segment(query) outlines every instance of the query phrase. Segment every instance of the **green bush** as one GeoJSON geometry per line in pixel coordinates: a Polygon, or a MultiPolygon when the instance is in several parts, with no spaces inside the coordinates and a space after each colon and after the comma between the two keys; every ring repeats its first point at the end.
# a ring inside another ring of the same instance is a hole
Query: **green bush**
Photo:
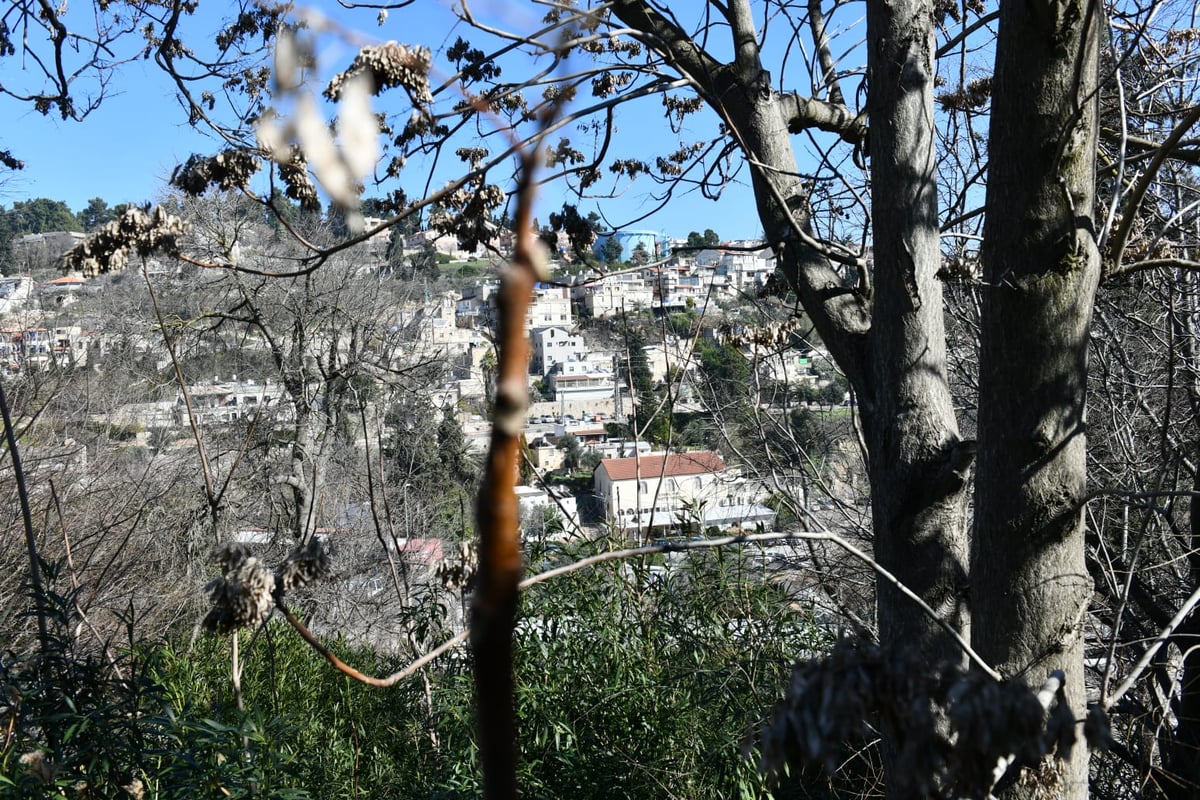
{"type": "MultiPolygon", "coordinates": [[[[205,636],[190,644],[146,644],[128,648],[121,658],[122,678],[101,660],[72,650],[70,597],[49,596],[54,622],[50,646],[34,658],[0,662],[0,675],[14,735],[0,743],[0,798],[127,798],[139,791],[156,798],[478,797],[481,791],[473,717],[473,681],[466,651],[447,654],[419,674],[385,690],[365,686],[336,672],[281,621],[241,635],[241,709],[230,680],[230,637],[205,636]]],[[[527,798],[663,798],[762,797],[767,789],[740,751],[740,742],[775,700],[797,655],[823,647],[827,640],[808,614],[736,552],[692,552],[667,571],[650,559],[593,566],[536,586],[524,594],[514,644],[522,793],[527,798]]],[[[335,643],[338,656],[367,672],[386,675],[409,661],[335,643]]],[[[539,569],[609,547],[599,542],[528,554],[539,569]]]]}
{"type": "MultiPolygon", "coordinates": [[[[0,657],[0,722],[6,734],[0,741],[0,798],[18,800],[151,797],[171,800],[200,797],[295,799],[305,797],[295,751],[288,741],[295,736],[282,717],[235,713],[232,724],[213,718],[214,706],[175,694],[160,680],[164,663],[187,664],[166,648],[135,646],[115,656],[115,663],[81,649],[72,633],[74,598],[49,589],[38,604],[48,623],[48,634],[36,652],[23,658],[0,657]]],[[[44,565],[52,587],[55,575],[52,565],[44,565]]]]}

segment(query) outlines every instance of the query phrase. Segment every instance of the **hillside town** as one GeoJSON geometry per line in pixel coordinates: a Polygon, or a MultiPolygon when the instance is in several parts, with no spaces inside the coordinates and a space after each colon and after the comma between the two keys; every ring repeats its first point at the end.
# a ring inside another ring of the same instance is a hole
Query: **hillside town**
{"type": "MultiPolygon", "coordinates": [[[[136,449],[161,463],[195,456],[197,440],[268,436],[261,458],[272,486],[329,483],[282,503],[249,502],[229,517],[228,539],[253,547],[281,547],[311,532],[346,553],[369,532],[373,503],[332,488],[330,438],[335,430],[364,463],[378,447],[392,463],[387,480],[398,489],[402,530],[392,532],[389,550],[420,583],[434,580],[457,557],[456,536],[429,527],[468,524],[463,502],[490,440],[489,408],[495,380],[494,329],[502,252],[463,252],[455,238],[425,230],[401,237],[384,232],[353,248],[344,264],[322,268],[371,297],[355,307],[356,323],[337,322],[333,317],[283,318],[280,330],[303,323],[306,343],[285,355],[265,318],[294,291],[268,281],[257,293],[264,304],[254,325],[221,327],[185,340],[185,325],[164,336],[156,303],[175,302],[174,316],[217,317],[227,278],[152,256],[137,271],[93,277],[61,273],[61,255],[84,238],[75,233],[25,235],[12,241],[13,268],[0,281],[0,352],[5,380],[84,376],[98,385],[136,364],[141,378],[112,391],[89,412],[86,425],[102,434],[98,444],[79,446],[65,423],[62,446],[38,445],[31,461],[83,476],[100,449],[136,449]],[[352,371],[400,377],[395,390],[363,402],[336,395],[329,374],[352,371]],[[460,476],[439,484],[430,471],[460,476]]],[[[815,337],[763,317],[761,296],[775,265],[763,242],[673,239],[651,230],[601,232],[582,258],[561,238],[553,256],[554,278],[535,287],[525,321],[531,348],[524,467],[516,490],[526,543],[534,548],[607,538],[635,545],[777,529],[806,506],[805,478],[790,459],[768,468],[738,443],[738,414],[753,414],[773,425],[794,426],[797,413],[829,414],[851,401],[815,337]]],[[[378,594],[387,577],[375,558],[345,584],[360,600],[378,594]]],[[[238,240],[244,258],[272,244],[266,231],[238,240]]],[[[374,646],[389,647],[395,632],[355,631],[374,646]]],[[[346,620],[329,618],[327,630],[347,629],[346,620]]]]}

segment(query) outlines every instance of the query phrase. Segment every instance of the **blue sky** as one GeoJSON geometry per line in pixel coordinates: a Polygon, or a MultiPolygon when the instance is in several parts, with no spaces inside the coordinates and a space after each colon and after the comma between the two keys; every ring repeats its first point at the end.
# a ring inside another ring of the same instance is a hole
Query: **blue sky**
{"type": "MultiPolygon", "coordinates": [[[[160,195],[173,167],[194,152],[213,152],[218,144],[189,127],[166,78],[151,62],[138,60],[124,66],[113,84],[117,89],[101,107],[81,122],[63,121],[55,114],[45,116],[9,98],[0,98],[0,113],[7,122],[0,132],[0,149],[8,149],[27,166],[0,184],[0,205],[39,196],[62,201],[74,210],[82,209],[91,197],[102,197],[110,204],[151,201],[160,195]]],[[[752,238],[761,232],[749,188],[731,185],[717,204],[696,194],[677,197],[666,209],[634,226],[684,237],[690,230],[714,229],[724,238],[752,238]]],[[[351,20],[371,38],[418,42],[439,50],[448,46],[463,29],[455,29],[447,11],[430,0],[422,0],[426,5],[423,28],[445,38],[405,36],[406,9],[376,28],[370,15],[351,20]]],[[[616,123],[625,142],[646,143],[646,153],[621,153],[649,158],[676,146],[660,116],[647,116],[647,107],[617,117],[616,123]]],[[[648,198],[656,187],[648,181],[634,184],[617,200],[581,202],[581,211],[599,210],[616,223],[645,214],[655,204],[648,198]]],[[[473,8],[479,15],[501,15],[509,26],[521,26],[519,6],[493,1],[473,8]]],[[[0,60],[0,82],[10,85],[16,82],[21,61],[19,55],[0,60]]],[[[549,189],[537,214],[544,222],[563,200],[562,195],[549,189]]],[[[314,5],[332,15],[344,13],[328,2],[314,5]]],[[[698,126],[712,125],[711,115],[701,114],[695,118],[698,126]]],[[[197,20],[211,29],[216,19],[197,20]]],[[[345,53],[333,54],[344,63],[345,53]]]]}
{"type": "Polygon", "coordinates": [[[214,145],[181,120],[186,120],[164,80],[139,64],[128,66],[121,79],[122,93],[107,98],[101,107],[81,122],[63,121],[54,114],[44,116],[28,107],[5,99],[4,117],[9,121],[0,137],[0,146],[25,162],[25,169],[13,174],[0,189],[0,204],[9,205],[14,201],[40,196],[63,201],[74,210],[82,209],[90,198],[100,196],[112,204],[152,200],[160,193],[174,166],[193,152],[211,149],[214,145]]]}

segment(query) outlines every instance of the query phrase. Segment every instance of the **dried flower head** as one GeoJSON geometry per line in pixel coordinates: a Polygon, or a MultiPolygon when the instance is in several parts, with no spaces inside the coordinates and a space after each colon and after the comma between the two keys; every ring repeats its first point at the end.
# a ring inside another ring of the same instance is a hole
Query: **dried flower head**
{"type": "Polygon", "coordinates": [[[277,160],[279,175],[285,186],[284,195],[298,202],[303,209],[310,211],[319,211],[322,207],[316,187],[309,177],[306,163],[298,147],[292,147],[288,149],[289,156],[285,159],[277,160]]]}
{"type": "Polygon", "coordinates": [[[206,157],[194,154],[182,165],[176,167],[170,180],[170,184],[190,195],[201,195],[212,185],[224,190],[246,187],[260,166],[258,158],[246,151],[231,149],[227,149],[214,156],[206,157]]]}
{"type": "Polygon", "coordinates": [[[42,785],[50,785],[54,783],[58,769],[54,763],[47,759],[45,753],[39,750],[23,753],[18,760],[19,764],[25,767],[27,773],[42,785]]]}
{"type": "Polygon", "coordinates": [[[257,625],[266,620],[279,595],[327,578],[331,573],[330,560],[320,541],[312,538],[307,544],[297,546],[276,570],[272,571],[259,559],[252,555],[249,547],[239,543],[225,543],[215,549],[212,556],[223,574],[205,587],[213,605],[203,621],[204,628],[225,634],[238,628],[257,625]]]}
{"type": "Polygon", "coordinates": [[[288,592],[328,578],[331,573],[330,560],[319,539],[313,538],[305,545],[301,545],[294,549],[276,572],[275,581],[282,591],[288,592]]]}
{"type": "Polygon", "coordinates": [[[383,90],[397,86],[405,89],[416,107],[424,107],[433,101],[428,78],[431,62],[431,52],[427,48],[406,46],[391,40],[381,45],[364,47],[345,71],[334,76],[323,93],[327,98],[335,101],[339,99],[347,83],[356,76],[365,75],[371,79],[371,94],[377,95],[383,90]]]}
{"type": "Polygon", "coordinates": [[[258,625],[266,619],[274,605],[275,576],[259,559],[250,555],[248,548],[239,544],[226,544],[218,547],[214,552],[214,559],[222,569],[222,576],[214,580],[206,587],[213,605],[201,624],[207,629],[221,633],[227,633],[242,627],[258,625]]]}
{"type": "Polygon", "coordinates": [[[576,254],[585,256],[591,252],[591,248],[596,239],[596,233],[591,223],[581,215],[575,205],[564,204],[561,213],[553,212],[549,215],[550,224],[553,230],[565,232],[576,254]]]}
{"type": "Polygon", "coordinates": [[[451,556],[444,559],[438,563],[434,569],[434,574],[444,587],[450,590],[469,590],[473,584],[478,567],[477,555],[467,542],[463,542],[459,545],[457,557],[451,556]]]}
{"type": "MultiPolygon", "coordinates": [[[[467,250],[473,250],[482,244],[487,244],[496,236],[497,225],[491,221],[495,211],[505,204],[508,195],[499,186],[485,183],[482,172],[471,178],[467,183],[442,197],[438,208],[431,212],[429,218],[430,227],[442,233],[455,235],[461,247],[467,250]]],[[[487,154],[483,148],[461,148],[455,153],[474,170],[479,170],[487,154]]]]}
{"type": "Polygon", "coordinates": [[[957,664],[932,665],[918,654],[899,648],[883,648],[842,640],[827,657],[797,663],[788,691],[758,732],[761,771],[768,775],[779,774],[787,764],[810,763],[832,770],[844,758],[847,745],[882,731],[897,748],[894,758],[907,767],[895,773],[899,794],[912,796],[986,798],[1009,766],[1037,765],[1052,751],[1066,759],[1075,740],[1075,720],[1063,693],[1061,673],[1052,676],[1040,693],[1015,680],[998,682],[981,673],[965,671],[957,664]]]}
{"type": "Polygon", "coordinates": [[[127,209],[119,218],[108,223],[63,255],[61,264],[64,271],[78,271],[88,278],[127,267],[129,250],[145,257],[157,251],[173,255],[179,252],[178,240],[190,232],[190,224],[157,206],[150,212],[135,207],[127,209]]]}

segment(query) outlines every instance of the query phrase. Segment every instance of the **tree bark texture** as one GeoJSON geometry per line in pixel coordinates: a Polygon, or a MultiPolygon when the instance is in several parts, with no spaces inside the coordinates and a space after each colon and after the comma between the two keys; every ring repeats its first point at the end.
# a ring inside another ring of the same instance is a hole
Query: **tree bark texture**
{"type": "MultiPolygon", "coordinates": [[[[939,265],[935,136],[932,96],[935,72],[935,41],[932,3],[927,0],[894,0],[867,5],[870,140],[874,261],[874,287],[870,335],[869,390],[864,398],[863,419],[869,448],[876,558],[956,628],[965,634],[970,625],[964,600],[968,549],[965,518],[966,479],[973,450],[960,440],[947,380],[941,284],[936,275],[939,265]]],[[[879,582],[877,615],[882,643],[916,647],[928,658],[960,663],[964,658],[954,642],[907,602],[892,585],[879,582]]]]}
{"type": "MultiPolygon", "coordinates": [[[[930,2],[869,3],[869,35],[873,73],[870,97],[872,161],[876,289],[850,286],[813,242],[807,186],[797,165],[791,136],[807,127],[825,128],[836,114],[805,115],[804,106],[775,91],[758,53],[747,2],[736,0],[728,5],[736,59],[719,64],[646,3],[618,0],[613,12],[629,26],[653,34],[667,59],[697,84],[698,91],[726,123],[753,167],[751,171],[758,212],[779,266],[859,400],[869,452],[877,560],[964,634],[969,623],[963,598],[967,562],[966,480],[974,450],[960,440],[946,380],[941,288],[936,278],[938,247],[933,116],[934,32],[930,2]]],[[[931,659],[962,660],[962,654],[939,624],[889,586],[880,588],[878,620],[882,642],[917,647],[931,659]]],[[[862,121],[844,112],[849,137],[861,130],[862,121]]]]}
{"type": "MultiPolygon", "coordinates": [[[[972,642],[979,653],[1003,674],[1039,684],[1052,669],[1065,671],[1068,700],[1080,720],[1084,715],[1082,624],[1093,588],[1086,569],[1081,507],[1086,482],[1085,425],[1088,331],[1101,267],[1092,223],[1097,129],[1098,7],[1083,0],[1002,3],[992,101],[984,242],[981,252],[985,287],[982,305],[975,532],[971,572],[972,642]]],[[[1048,790],[1057,797],[1082,798],[1087,794],[1087,748],[1076,747],[1069,762],[1060,765],[1054,787],[1023,780],[1007,791],[1010,797],[1033,797],[1048,790]]]]}
{"type": "MultiPolygon", "coordinates": [[[[874,283],[870,336],[869,393],[863,398],[863,421],[869,450],[875,557],[965,636],[970,630],[965,598],[968,549],[965,498],[972,447],[960,441],[947,379],[941,284],[936,275],[940,263],[933,100],[936,49],[932,3],[926,0],[895,0],[867,5],[871,187],[874,258],[874,283]]],[[[877,583],[877,616],[881,644],[896,648],[913,647],[932,664],[964,662],[956,643],[909,603],[891,583],[877,583]]],[[[895,778],[904,765],[894,762],[895,742],[883,742],[888,797],[904,797],[904,782],[895,778]]]]}

